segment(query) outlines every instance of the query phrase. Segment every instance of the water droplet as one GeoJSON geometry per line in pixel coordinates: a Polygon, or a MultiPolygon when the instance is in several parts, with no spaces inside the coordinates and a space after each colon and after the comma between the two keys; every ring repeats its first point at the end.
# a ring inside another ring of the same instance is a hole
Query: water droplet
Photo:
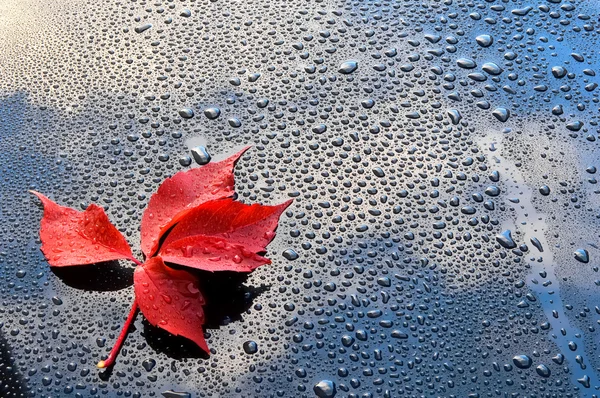
{"type": "Polygon", "coordinates": [[[150,372],[155,367],[156,363],[157,362],[153,359],[147,359],[142,362],[142,366],[144,367],[146,371],[150,372]]]}
{"type": "Polygon", "coordinates": [[[189,119],[193,117],[194,116],[194,112],[192,109],[188,108],[183,108],[179,110],[179,114],[182,118],[187,119],[189,119]]]}
{"type": "Polygon", "coordinates": [[[178,392],[176,391],[168,390],[163,392],[162,393],[163,397],[166,398],[192,398],[192,394],[188,392],[178,392]]]}
{"type": "Polygon", "coordinates": [[[183,166],[186,167],[192,164],[192,158],[188,156],[184,156],[179,159],[179,163],[183,166]]]}
{"type": "Polygon", "coordinates": [[[552,73],[555,78],[562,78],[567,75],[567,69],[561,66],[553,66],[551,70],[552,73]]]}
{"type": "Polygon", "coordinates": [[[313,388],[313,390],[317,396],[317,397],[322,398],[331,398],[335,397],[336,393],[336,386],[334,382],[330,380],[320,380],[313,388]]]}
{"type": "Polygon", "coordinates": [[[503,247],[507,249],[512,249],[517,247],[517,245],[514,241],[511,235],[511,231],[509,230],[504,230],[504,231],[496,235],[496,241],[503,247]]]}
{"type": "Polygon", "coordinates": [[[531,243],[537,248],[539,252],[543,252],[544,251],[541,243],[536,237],[531,237],[533,238],[530,238],[531,243]]]}
{"type": "Polygon", "coordinates": [[[220,116],[221,112],[219,108],[215,107],[209,107],[204,110],[204,114],[208,119],[213,120],[217,119],[220,116]]]}
{"type": "Polygon", "coordinates": [[[483,34],[476,37],[476,42],[482,47],[486,48],[492,45],[494,41],[492,36],[491,36],[487,34],[483,34]]]}
{"type": "Polygon", "coordinates": [[[551,373],[549,368],[545,365],[543,364],[541,364],[537,366],[536,369],[537,374],[543,377],[550,377],[551,373]]]}
{"type": "Polygon", "coordinates": [[[510,112],[508,109],[501,107],[497,107],[492,113],[496,118],[498,120],[501,122],[506,122],[510,116],[510,112]]]}
{"type": "Polygon", "coordinates": [[[494,76],[499,75],[503,72],[503,69],[496,64],[492,62],[487,62],[482,65],[482,70],[489,74],[494,76]]]}
{"type": "Polygon", "coordinates": [[[240,127],[242,123],[241,122],[239,119],[235,118],[232,118],[228,119],[228,122],[231,127],[236,128],[240,127]]]}
{"type": "Polygon", "coordinates": [[[292,249],[287,249],[283,252],[282,256],[288,260],[295,260],[300,256],[292,249]]]}
{"type": "Polygon", "coordinates": [[[578,261],[582,263],[588,263],[589,261],[589,252],[585,249],[578,249],[574,251],[574,258],[578,261]]]}
{"type": "Polygon", "coordinates": [[[513,362],[518,368],[525,369],[529,368],[532,364],[532,359],[526,355],[517,355],[513,357],[513,362]]]}
{"type": "Polygon", "coordinates": [[[456,62],[459,67],[466,69],[472,69],[476,67],[477,65],[475,61],[471,59],[467,58],[458,58],[456,62]]]}
{"type": "Polygon", "coordinates": [[[258,353],[258,345],[256,342],[252,341],[247,341],[243,343],[243,348],[245,353],[250,354],[255,354],[257,351],[258,353]]]}
{"type": "Polygon", "coordinates": [[[350,74],[357,70],[358,66],[358,62],[356,61],[351,60],[345,62],[341,64],[338,70],[339,73],[346,74],[350,74]]]}
{"type": "Polygon", "coordinates": [[[447,112],[447,113],[451,120],[454,125],[457,125],[460,121],[462,118],[462,116],[460,112],[456,109],[449,109],[447,112]]]}
{"type": "Polygon", "coordinates": [[[190,150],[195,161],[198,165],[204,165],[210,162],[211,158],[211,157],[207,150],[204,146],[196,146],[190,150]]]}
{"type": "Polygon", "coordinates": [[[551,191],[549,187],[546,185],[544,185],[539,188],[539,190],[540,194],[544,196],[548,196],[549,195],[551,191]]]}
{"type": "Polygon", "coordinates": [[[139,34],[140,33],[142,33],[147,30],[151,28],[152,28],[152,24],[148,24],[141,25],[135,28],[134,31],[139,34]]]}

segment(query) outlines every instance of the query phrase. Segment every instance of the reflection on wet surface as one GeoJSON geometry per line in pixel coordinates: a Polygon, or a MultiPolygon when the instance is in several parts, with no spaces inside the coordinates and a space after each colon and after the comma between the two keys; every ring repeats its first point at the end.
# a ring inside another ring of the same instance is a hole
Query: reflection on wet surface
{"type": "Polygon", "coordinates": [[[507,396],[594,397],[600,387],[598,263],[598,106],[597,3],[569,1],[392,2],[180,1],[130,1],[120,2],[7,0],[0,3],[0,214],[2,232],[0,236],[0,396],[92,396],[395,397],[474,397],[507,396]],[[151,327],[140,315],[113,370],[101,373],[93,365],[108,353],[127,313],[133,294],[129,263],[98,264],[72,272],[51,272],[39,249],[38,229],[41,211],[26,190],[37,189],[65,206],[81,209],[93,202],[101,205],[133,246],[138,248],[141,213],[161,181],[179,171],[218,160],[246,145],[253,145],[236,166],[238,200],[274,204],[293,197],[267,252],[273,263],[240,280],[228,275],[205,275],[206,337],[213,352],[207,357],[186,341],[151,327]]]}

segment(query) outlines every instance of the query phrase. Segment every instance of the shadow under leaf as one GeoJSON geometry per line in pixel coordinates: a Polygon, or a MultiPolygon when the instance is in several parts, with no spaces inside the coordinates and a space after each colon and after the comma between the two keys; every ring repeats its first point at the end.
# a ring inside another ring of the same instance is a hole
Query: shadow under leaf
{"type": "Polygon", "coordinates": [[[168,332],[158,327],[152,325],[145,319],[142,321],[143,325],[143,331],[142,333],[150,347],[155,351],[162,353],[173,359],[180,360],[187,358],[209,358],[208,354],[206,353],[193,342],[186,338],[179,336],[175,336],[168,332]]]}
{"type": "Polygon", "coordinates": [[[244,285],[250,274],[237,272],[210,272],[200,271],[198,275],[200,280],[200,288],[204,296],[206,303],[204,310],[206,319],[205,324],[205,328],[217,328],[228,324],[233,321],[238,321],[242,319],[242,314],[250,308],[254,300],[261,294],[269,289],[269,286],[254,287],[244,285]]]}
{"type": "Polygon", "coordinates": [[[118,261],[109,261],[94,264],[65,267],[51,267],[52,272],[66,284],[71,287],[78,289],[92,291],[114,291],[126,288],[133,284],[133,278],[134,268],[121,266],[118,261]]]}
{"type": "MultiPolygon", "coordinates": [[[[242,314],[250,308],[255,298],[270,288],[268,286],[254,287],[243,285],[249,274],[234,272],[212,272],[197,271],[200,282],[200,289],[204,296],[206,303],[203,308],[206,319],[204,329],[217,329],[232,322],[242,320],[242,314]]],[[[171,358],[178,360],[186,358],[208,358],[208,355],[193,342],[183,337],[175,336],[164,330],[154,326],[144,319],[143,323],[144,327],[143,332],[147,342],[155,351],[163,353],[171,358]]]]}

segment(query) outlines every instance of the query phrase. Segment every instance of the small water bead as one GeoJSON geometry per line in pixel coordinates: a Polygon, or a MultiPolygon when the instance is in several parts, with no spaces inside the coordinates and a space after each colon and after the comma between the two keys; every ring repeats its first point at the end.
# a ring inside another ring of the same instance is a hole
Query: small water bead
{"type": "Polygon", "coordinates": [[[179,114],[182,118],[187,119],[189,119],[193,117],[194,116],[194,112],[192,109],[188,108],[183,108],[179,110],[179,114]]]}
{"type": "Polygon", "coordinates": [[[457,125],[460,121],[462,118],[462,116],[459,110],[455,109],[449,109],[447,112],[447,113],[451,120],[454,125],[457,125]]]}
{"type": "Polygon", "coordinates": [[[561,66],[555,66],[551,68],[551,71],[554,77],[560,79],[566,76],[567,74],[567,69],[561,66]]]}
{"type": "Polygon", "coordinates": [[[192,155],[195,161],[198,165],[204,165],[210,162],[211,158],[211,156],[208,152],[205,146],[197,146],[190,149],[192,155]]]}
{"type": "Polygon", "coordinates": [[[179,159],[179,163],[183,166],[186,167],[192,164],[192,158],[189,156],[184,156],[179,159]]]}
{"type": "Polygon", "coordinates": [[[152,28],[152,24],[148,24],[141,25],[135,28],[134,31],[139,34],[144,32],[151,28],[152,28]]]}
{"type": "Polygon", "coordinates": [[[320,380],[313,388],[314,392],[318,398],[334,398],[337,392],[336,390],[336,386],[334,382],[330,380],[320,380]]]}
{"type": "Polygon", "coordinates": [[[319,124],[319,125],[313,127],[312,130],[314,133],[318,134],[322,134],[326,132],[327,130],[327,125],[323,124],[319,124]]]}
{"type": "Polygon", "coordinates": [[[521,369],[525,369],[529,368],[532,364],[532,360],[529,356],[525,355],[517,355],[513,357],[513,362],[517,367],[521,369]]]}
{"type": "Polygon", "coordinates": [[[459,67],[466,69],[473,69],[478,66],[477,65],[475,61],[471,59],[467,58],[458,58],[456,62],[459,67]]]}
{"type": "Polygon", "coordinates": [[[221,110],[219,108],[215,107],[209,107],[204,110],[204,114],[208,119],[213,120],[217,119],[220,115],[221,114],[221,110]]]}
{"type": "Polygon", "coordinates": [[[531,243],[537,248],[539,252],[544,252],[543,247],[541,243],[538,238],[534,237],[530,238],[531,243]]]}
{"type": "Polygon", "coordinates": [[[483,34],[476,37],[476,42],[482,47],[486,48],[492,45],[494,41],[493,37],[487,34],[483,34]]]}
{"type": "Polygon", "coordinates": [[[578,261],[582,263],[588,263],[589,261],[589,252],[585,249],[578,249],[574,251],[574,258],[578,261]]]}
{"type": "Polygon", "coordinates": [[[519,16],[525,16],[534,8],[531,6],[526,6],[526,7],[514,9],[510,12],[513,14],[519,16]]]}
{"type": "Polygon", "coordinates": [[[361,105],[366,109],[370,109],[374,107],[375,103],[376,102],[372,99],[367,99],[362,101],[361,100],[361,105]]]}
{"type": "Polygon", "coordinates": [[[491,75],[495,76],[500,75],[503,71],[503,69],[496,64],[492,62],[487,62],[482,65],[482,70],[491,75]]]}
{"type": "Polygon", "coordinates": [[[552,109],[552,114],[557,115],[562,115],[564,111],[563,110],[563,106],[559,104],[559,105],[554,106],[552,109]]]}
{"type": "Polygon", "coordinates": [[[588,375],[584,375],[584,376],[576,380],[580,383],[580,384],[586,388],[590,388],[591,386],[590,378],[588,375]]]}
{"type": "Polygon", "coordinates": [[[500,233],[496,235],[496,241],[503,247],[507,249],[513,249],[517,247],[517,245],[514,241],[512,237],[511,232],[510,230],[505,230],[500,233]]]}
{"type": "Polygon", "coordinates": [[[243,343],[243,349],[246,354],[254,354],[258,352],[258,344],[254,341],[247,341],[243,343]]]}
{"type": "Polygon", "coordinates": [[[505,122],[509,119],[510,115],[510,111],[508,109],[501,107],[497,107],[492,113],[492,114],[497,120],[501,122],[505,122]]]}
{"type": "Polygon", "coordinates": [[[396,48],[392,48],[385,51],[384,50],[384,54],[388,57],[392,58],[396,56],[398,53],[396,48]]]}
{"type": "Polygon", "coordinates": [[[581,130],[581,129],[583,126],[583,122],[579,121],[574,121],[569,123],[565,126],[568,130],[576,132],[577,131],[581,130]]]}
{"type": "Polygon", "coordinates": [[[192,398],[192,393],[186,392],[181,392],[170,390],[168,390],[161,393],[161,395],[165,398],[192,398]]]}
{"type": "Polygon", "coordinates": [[[344,74],[350,74],[357,70],[358,68],[358,62],[353,60],[352,60],[342,63],[339,67],[338,72],[344,74]]]}
{"type": "Polygon", "coordinates": [[[284,258],[291,261],[294,260],[298,259],[299,256],[297,252],[292,249],[286,249],[282,254],[284,258]]]}
{"type": "Polygon", "coordinates": [[[558,354],[552,358],[552,361],[559,365],[562,365],[564,361],[564,357],[565,358],[563,354],[560,353],[558,354]]]}
{"type": "Polygon", "coordinates": [[[550,369],[545,365],[543,364],[541,364],[537,366],[536,369],[537,374],[545,378],[550,377],[551,373],[550,369]]]}
{"type": "Polygon", "coordinates": [[[231,127],[236,128],[240,127],[242,125],[241,121],[237,118],[231,118],[227,120],[229,121],[228,122],[231,127]]]}
{"type": "Polygon", "coordinates": [[[155,360],[151,358],[149,359],[145,359],[142,363],[142,365],[147,372],[150,372],[156,365],[156,360],[155,360]]]}
{"type": "Polygon", "coordinates": [[[571,56],[575,61],[580,62],[584,62],[585,58],[579,53],[574,53],[576,52],[572,53],[571,52],[571,56]]]}
{"type": "Polygon", "coordinates": [[[489,196],[494,197],[500,195],[500,190],[498,187],[494,186],[489,186],[485,189],[484,193],[489,196]]]}
{"type": "Polygon", "coordinates": [[[549,187],[546,185],[544,185],[539,188],[539,190],[540,194],[544,196],[548,196],[549,195],[551,191],[549,187]]]}

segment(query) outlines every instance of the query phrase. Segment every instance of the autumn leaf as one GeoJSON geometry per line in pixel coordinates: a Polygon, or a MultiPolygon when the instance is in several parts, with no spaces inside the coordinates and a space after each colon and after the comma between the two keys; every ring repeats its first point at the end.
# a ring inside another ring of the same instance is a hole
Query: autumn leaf
{"type": "Polygon", "coordinates": [[[141,248],[147,260],[143,263],[134,258],[126,240],[110,222],[103,209],[93,204],[83,212],[57,204],[41,194],[31,191],[43,202],[44,210],[40,231],[43,252],[51,266],[72,266],[119,259],[129,259],[138,265],[134,273],[134,286],[135,298],[123,328],[106,359],[97,364],[101,368],[113,365],[139,308],[150,323],[172,334],[188,338],[208,353],[209,349],[202,331],[205,300],[199,289],[198,277],[190,271],[172,269],[165,262],[174,263],[202,270],[249,272],[262,265],[271,263],[264,255],[267,246],[274,238],[279,218],[292,201],[273,206],[257,204],[247,205],[232,199],[234,184],[233,168],[236,161],[248,148],[244,149],[225,160],[187,171],[182,171],[165,180],[151,198],[142,218],[141,229],[141,248]],[[161,248],[159,243],[164,238],[161,248]]]}
{"type": "Polygon", "coordinates": [[[134,273],[134,287],[136,299],[140,309],[148,321],[153,325],[165,330],[174,335],[186,337],[194,342],[208,354],[209,349],[204,338],[202,327],[205,319],[202,307],[206,303],[200,291],[197,277],[189,272],[182,270],[175,270],[166,266],[160,257],[153,257],[137,268],[134,273]]]}
{"type": "Polygon", "coordinates": [[[42,201],[44,208],[44,215],[41,221],[40,236],[42,243],[42,251],[51,266],[59,267],[81,265],[120,259],[133,259],[131,248],[123,236],[110,221],[102,208],[94,204],[90,204],[85,211],[81,212],[71,208],[61,206],[38,192],[30,191],[42,201]]]}
{"type": "Polygon", "coordinates": [[[178,223],[167,236],[159,252],[165,261],[179,264],[207,271],[230,271],[249,272],[261,265],[269,264],[270,260],[257,254],[265,251],[267,246],[275,236],[274,232],[281,214],[291,203],[290,201],[274,206],[268,206],[257,204],[247,205],[229,198],[204,203],[189,211],[185,218],[178,223]]]}
{"type": "Polygon", "coordinates": [[[202,167],[178,173],[163,182],[156,193],[151,197],[147,208],[143,215],[141,225],[141,247],[144,254],[148,257],[152,256],[158,248],[158,243],[164,233],[171,227],[183,218],[189,210],[207,201],[232,196],[234,192],[234,183],[233,168],[235,163],[239,158],[249,147],[247,147],[223,161],[208,164],[202,167]]]}

